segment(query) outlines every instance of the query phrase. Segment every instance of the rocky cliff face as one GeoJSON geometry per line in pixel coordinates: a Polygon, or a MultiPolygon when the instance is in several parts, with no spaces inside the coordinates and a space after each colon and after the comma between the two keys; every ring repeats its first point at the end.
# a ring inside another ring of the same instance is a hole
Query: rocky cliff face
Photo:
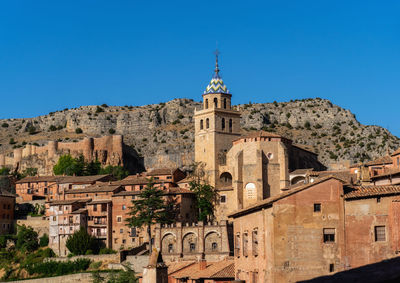
{"type": "MultiPolygon", "coordinates": [[[[9,152],[14,148],[28,144],[46,144],[49,140],[70,141],[77,141],[87,136],[96,137],[112,134],[119,134],[124,135],[124,143],[134,148],[143,157],[146,168],[165,166],[189,166],[193,161],[194,134],[193,113],[195,108],[201,109],[201,104],[188,99],[176,99],[165,103],[137,107],[127,106],[85,106],[74,109],[68,109],[33,118],[0,120],[0,153],[9,152]]],[[[244,133],[261,129],[278,133],[291,139],[296,143],[303,145],[319,154],[320,161],[329,167],[334,163],[366,161],[385,154],[394,150],[400,146],[400,140],[384,128],[377,126],[368,126],[360,124],[351,112],[333,104],[327,100],[317,98],[278,103],[248,104],[235,106],[242,112],[241,124],[244,133]]]]}

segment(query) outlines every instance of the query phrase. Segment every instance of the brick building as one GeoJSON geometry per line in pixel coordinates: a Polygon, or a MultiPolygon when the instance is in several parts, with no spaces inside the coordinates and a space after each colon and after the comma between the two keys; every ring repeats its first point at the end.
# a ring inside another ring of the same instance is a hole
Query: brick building
{"type": "Polygon", "coordinates": [[[4,189],[0,189],[0,235],[3,234],[7,234],[12,233],[14,226],[14,220],[15,200],[16,196],[13,194],[4,189]]]}
{"type": "Polygon", "coordinates": [[[26,202],[39,199],[46,199],[47,201],[56,200],[64,200],[64,193],[70,189],[84,188],[91,185],[112,181],[113,179],[111,175],[95,175],[93,176],[28,176],[16,182],[16,194],[17,192],[19,202],[26,202]]]}
{"type": "Polygon", "coordinates": [[[316,180],[312,183],[290,186],[285,192],[261,201],[247,208],[238,211],[230,215],[234,223],[235,270],[236,278],[250,282],[291,282],[304,280],[380,261],[397,255],[399,244],[399,223],[398,219],[399,209],[400,186],[366,187],[353,186],[336,177],[328,176],[316,180]]]}

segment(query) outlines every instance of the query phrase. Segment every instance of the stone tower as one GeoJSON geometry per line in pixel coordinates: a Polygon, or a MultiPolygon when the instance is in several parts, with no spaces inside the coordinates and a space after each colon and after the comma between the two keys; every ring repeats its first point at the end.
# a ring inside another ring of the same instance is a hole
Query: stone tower
{"type": "Polygon", "coordinates": [[[214,74],[211,80],[203,94],[203,110],[195,110],[194,119],[195,117],[195,161],[204,164],[205,172],[209,183],[215,187],[218,187],[218,181],[220,177],[219,166],[226,166],[226,153],[232,146],[232,141],[240,137],[240,113],[231,107],[231,95],[219,74],[218,57],[218,50],[216,53],[216,64],[214,74]]]}

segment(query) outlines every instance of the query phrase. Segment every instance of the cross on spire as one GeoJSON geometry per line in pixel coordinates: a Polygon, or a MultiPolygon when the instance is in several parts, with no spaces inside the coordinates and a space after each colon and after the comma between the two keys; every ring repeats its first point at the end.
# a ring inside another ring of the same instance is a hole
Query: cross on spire
{"type": "Polygon", "coordinates": [[[217,48],[215,52],[214,52],[216,56],[216,61],[215,72],[217,76],[219,72],[218,60],[218,56],[220,53],[217,48]]]}

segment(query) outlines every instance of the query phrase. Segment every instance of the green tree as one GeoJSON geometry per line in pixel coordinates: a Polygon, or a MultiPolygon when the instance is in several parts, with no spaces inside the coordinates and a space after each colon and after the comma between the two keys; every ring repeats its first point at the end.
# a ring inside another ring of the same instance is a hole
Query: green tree
{"type": "Polygon", "coordinates": [[[71,155],[67,154],[68,155],[62,155],[59,159],[57,163],[53,168],[53,171],[55,175],[73,175],[75,169],[75,165],[76,161],[75,160],[71,155]]]}
{"type": "Polygon", "coordinates": [[[215,206],[217,202],[218,198],[218,194],[214,187],[205,182],[204,164],[197,163],[192,166],[192,180],[189,184],[190,186],[190,190],[194,192],[196,197],[195,201],[195,205],[198,210],[198,219],[201,221],[212,221],[214,218],[214,214],[215,206]]]}
{"type": "Polygon", "coordinates": [[[85,164],[85,170],[84,174],[89,176],[91,175],[95,175],[99,174],[102,168],[101,169],[101,164],[100,162],[96,160],[97,161],[92,161],[88,163],[85,164]]]}
{"type": "Polygon", "coordinates": [[[10,173],[10,169],[6,167],[2,167],[1,169],[0,167],[0,175],[9,175],[10,173]]]}
{"type": "Polygon", "coordinates": [[[38,233],[31,228],[32,227],[27,227],[24,225],[20,226],[18,226],[17,239],[16,244],[16,248],[24,252],[32,252],[39,248],[38,239],[38,233]]]}
{"type": "Polygon", "coordinates": [[[119,180],[126,178],[129,174],[129,171],[124,168],[125,167],[119,166],[115,166],[109,165],[104,168],[102,168],[99,172],[99,174],[109,174],[118,179],[119,180]]]}
{"type": "Polygon", "coordinates": [[[44,247],[48,246],[49,242],[49,237],[46,233],[44,234],[43,235],[43,236],[39,238],[39,243],[40,247],[44,247]]]}
{"type": "Polygon", "coordinates": [[[97,244],[96,240],[93,236],[89,235],[87,231],[84,227],[80,227],[80,229],[70,236],[68,238],[66,242],[67,247],[70,252],[76,255],[85,255],[88,250],[94,251],[96,254],[99,248],[97,244]]]}
{"type": "Polygon", "coordinates": [[[36,176],[38,172],[38,169],[37,168],[33,168],[29,167],[31,168],[27,168],[22,172],[22,176],[23,178],[27,176],[36,176]]]}
{"type": "Polygon", "coordinates": [[[128,227],[146,227],[149,239],[149,243],[150,251],[152,251],[152,244],[151,225],[157,223],[167,223],[172,221],[167,212],[167,206],[163,199],[164,192],[159,189],[154,187],[154,182],[151,177],[146,187],[142,190],[137,199],[132,200],[133,205],[130,209],[129,213],[130,217],[126,219],[128,227]]]}

